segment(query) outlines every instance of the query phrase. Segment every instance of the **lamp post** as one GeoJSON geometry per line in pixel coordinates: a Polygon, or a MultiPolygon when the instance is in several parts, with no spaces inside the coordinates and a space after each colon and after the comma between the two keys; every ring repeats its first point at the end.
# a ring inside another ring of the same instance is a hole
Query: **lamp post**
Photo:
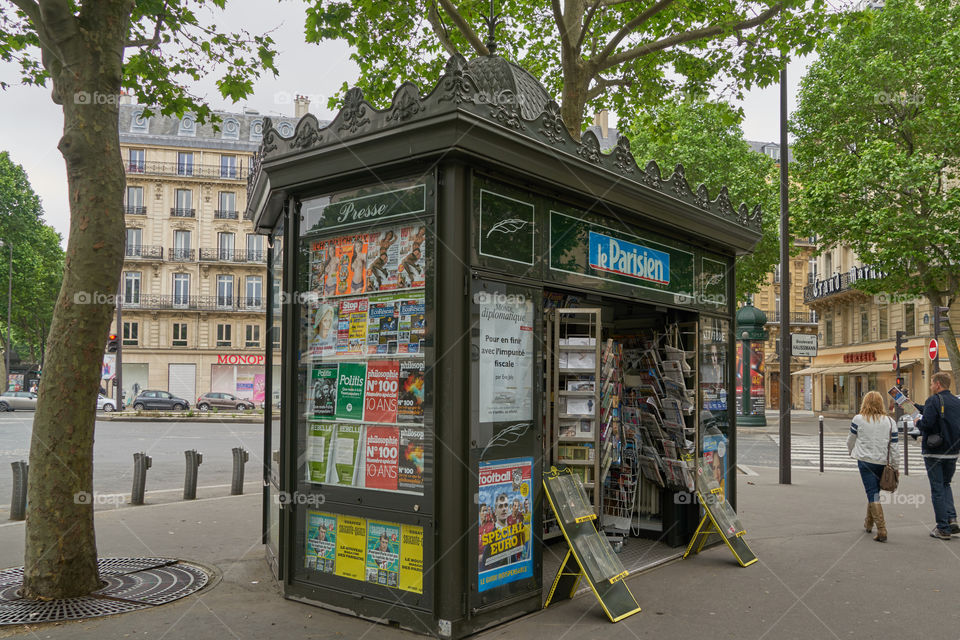
{"type": "Polygon", "coordinates": [[[9,386],[10,366],[11,332],[12,300],[12,244],[6,241],[0,240],[0,247],[8,246],[9,252],[8,285],[7,333],[6,335],[5,358],[5,370],[4,391],[8,390],[9,386]]]}

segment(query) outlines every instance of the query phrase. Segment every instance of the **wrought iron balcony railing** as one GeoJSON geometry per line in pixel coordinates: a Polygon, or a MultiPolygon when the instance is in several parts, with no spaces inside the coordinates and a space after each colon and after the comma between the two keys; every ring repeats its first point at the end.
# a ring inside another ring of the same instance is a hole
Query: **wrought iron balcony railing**
{"type": "Polygon", "coordinates": [[[175,295],[141,295],[137,296],[129,296],[123,300],[123,309],[165,310],[212,311],[235,312],[252,312],[259,313],[265,311],[265,297],[239,297],[228,295],[195,296],[175,295]]]}
{"type": "Polygon", "coordinates": [[[266,259],[266,252],[262,250],[243,250],[212,248],[200,248],[200,261],[226,262],[245,263],[265,263],[266,259]]]}
{"type": "Polygon", "coordinates": [[[197,164],[181,162],[152,162],[129,162],[125,164],[128,174],[155,175],[185,177],[217,178],[227,180],[246,180],[250,169],[244,169],[242,165],[236,166],[226,166],[207,164],[197,164]]]}
{"type": "Polygon", "coordinates": [[[195,250],[188,248],[176,248],[168,248],[168,260],[178,262],[191,262],[195,260],[195,250]]]}
{"type": "Polygon", "coordinates": [[[192,218],[196,217],[196,212],[195,208],[183,208],[175,207],[170,209],[170,213],[171,217],[187,217],[192,218]]]}
{"type": "Polygon", "coordinates": [[[238,211],[234,210],[226,210],[216,209],[214,215],[215,219],[238,219],[238,211]]]}
{"type": "Polygon", "coordinates": [[[135,205],[124,205],[124,213],[128,215],[146,215],[147,211],[145,206],[135,205]]]}
{"type": "MultiPolygon", "coordinates": [[[[810,311],[806,312],[790,312],[790,325],[807,324],[817,324],[817,315],[815,311],[810,311]]],[[[767,324],[776,323],[780,322],[780,311],[775,311],[768,315],[767,324]]]]}
{"type": "Polygon", "coordinates": [[[125,257],[128,259],[140,259],[163,260],[163,247],[157,246],[134,245],[125,247],[125,257]]]}

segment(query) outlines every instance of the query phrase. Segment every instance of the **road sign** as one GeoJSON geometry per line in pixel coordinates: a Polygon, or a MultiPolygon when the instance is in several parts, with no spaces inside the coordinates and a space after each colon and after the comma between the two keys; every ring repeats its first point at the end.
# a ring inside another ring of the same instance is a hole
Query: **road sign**
{"type": "Polygon", "coordinates": [[[813,357],[817,356],[818,348],[818,339],[816,334],[803,334],[795,333],[791,335],[791,342],[792,356],[797,357],[813,357]]]}
{"type": "Polygon", "coordinates": [[[894,354],[892,360],[892,369],[895,373],[899,368],[900,364],[899,363],[899,356],[898,354],[894,354]]]}
{"type": "Polygon", "coordinates": [[[938,341],[935,339],[931,339],[929,345],[928,350],[929,356],[931,360],[936,360],[938,355],[938,341]]]}

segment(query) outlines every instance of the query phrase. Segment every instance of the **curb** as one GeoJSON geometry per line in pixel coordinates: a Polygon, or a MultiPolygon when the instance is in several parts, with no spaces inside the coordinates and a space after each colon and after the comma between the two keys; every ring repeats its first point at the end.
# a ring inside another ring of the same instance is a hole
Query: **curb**
{"type": "MultiPolygon", "coordinates": [[[[129,415],[118,412],[111,412],[107,413],[98,413],[96,421],[146,422],[197,422],[262,424],[264,420],[263,414],[246,416],[233,414],[218,414],[189,416],[185,415],[129,415]]],[[[279,420],[279,416],[275,415],[272,420],[279,420]]]]}

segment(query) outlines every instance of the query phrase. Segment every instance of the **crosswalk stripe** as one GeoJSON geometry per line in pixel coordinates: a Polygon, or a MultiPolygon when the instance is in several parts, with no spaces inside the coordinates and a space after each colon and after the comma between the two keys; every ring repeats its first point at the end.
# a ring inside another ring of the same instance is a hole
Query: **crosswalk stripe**
{"type": "MultiPolygon", "coordinates": [[[[819,436],[791,436],[791,464],[792,468],[804,470],[819,470],[820,449],[819,436]],[[805,462],[809,464],[796,464],[805,462]]],[[[833,471],[858,471],[857,460],[849,456],[846,443],[847,436],[824,436],[824,468],[833,471]]],[[[924,471],[925,467],[918,447],[910,445],[909,467],[911,471],[924,471]]],[[[779,435],[769,434],[770,439],[779,447],[780,441],[779,435]]],[[[903,454],[903,444],[898,442],[901,458],[903,454]]]]}

